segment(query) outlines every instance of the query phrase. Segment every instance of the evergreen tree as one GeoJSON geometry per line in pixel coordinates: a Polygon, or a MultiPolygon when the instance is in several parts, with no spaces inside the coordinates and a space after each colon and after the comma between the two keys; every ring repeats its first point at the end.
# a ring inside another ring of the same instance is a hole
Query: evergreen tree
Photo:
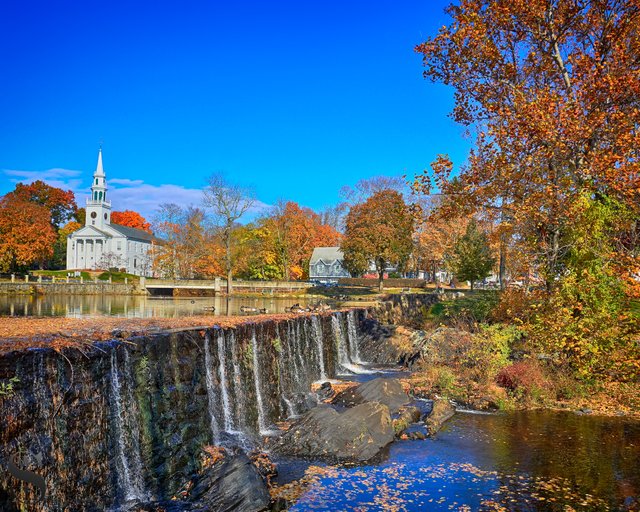
{"type": "Polygon", "coordinates": [[[472,291],[474,286],[474,282],[485,278],[489,275],[496,261],[492,254],[486,235],[483,231],[479,230],[476,222],[473,219],[468,225],[465,234],[459,238],[454,247],[450,259],[450,264],[453,271],[457,278],[464,281],[470,281],[472,291]]]}

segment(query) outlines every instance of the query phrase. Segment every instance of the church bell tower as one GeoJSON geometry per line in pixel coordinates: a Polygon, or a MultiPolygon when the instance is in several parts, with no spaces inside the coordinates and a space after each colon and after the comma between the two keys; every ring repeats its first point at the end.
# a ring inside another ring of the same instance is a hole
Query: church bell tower
{"type": "Polygon", "coordinates": [[[107,188],[105,174],[103,168],[101,147],[99,150],[97,166],[93,175],[93,179],[91,189],[91,197],[87,199],[86,206],[86,218],[85,225],[94,227],[100,229],[104,226],[110,224],[111,204],[106,198],[107,188]]]}

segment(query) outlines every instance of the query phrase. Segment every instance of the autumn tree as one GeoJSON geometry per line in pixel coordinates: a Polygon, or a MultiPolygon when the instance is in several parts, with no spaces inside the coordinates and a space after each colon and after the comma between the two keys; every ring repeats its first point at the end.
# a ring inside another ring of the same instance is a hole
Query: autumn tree
{"type": "Polygon", "coordinates": [[[229,182],[221,174],[213,174],[208,179],[207,184],[203,191],[203,205],[211,211],[215,223],[219,227],[225,250],[225,266],[227,282],[227,294],[230,295],[232,291],[233,265],[234,244],[233,231],[236,224],[256,202],[252,192],[248,189],[229,182]]]}
{"type": "Polygon", "coordinates": [[[296,202],[279,202],[269,216],[261,220],[261,224],[272,237],[273,250],[285,280],[299,279],[308,274],[308,264],[314,248],[320,246],[333,246],[338,244],[340,240],[340,235],[333,227],[323,223],[319,215],[307,208],[300,207],[296,202]]]}
{"type": "Polygon", "coordinates": [[[585,2],[536,0],[526,3],[501,0],[466,0],[448,8],[453,23],[442,28],[438,35],[416,48],[424,57],[425,77],[454,87],[456,100],[453,116],[458,122],[475,129],[477,138],[467,166],[456,179],[451,179],[452,165],[444,155],[434,165],[435,183],[426,175],[419,178],[417,189],[428,190],[434,185],[450,198],[449,209],[476,207],[500,210],[499,218],[509,227],[518,226],[518,238],[532,245],[550,291],[563,273],[570,248],[568,244],[576,204],[586,191],[595,202],[600,197],[613,197],[638,213],[640,202],[640,178],[638,152],[640,145],[640,74],[639,9],[635,0],[585,2]]]}
{"type": "Polygon", "coordinates": [[[27,267],[34,263],[40,264],[52,256],[56,235],[51,223],[50,213],[47,207],[21,199],[12,194],[8,194],[0,200],[0,268],[5,271],[9,270],[14,271],[21,267],[27,267]]]}
{"type": "Polygon", "coordinates": [[[194,207],[183,208],[173,203],[162,203],[154,215],[154,230],[162,242],[156,249],[153,266],[158,273],[173,278],[208,278],[218,276],[222,274],[220,243],[216,234],[206,225],[204,210],[194,207]]]}
{"type": "Polygon", "coordinates": [[[142,230],[152,234],[151,228],[151,224],[141,215],[137,212],[130,210],[121,211],[115,211],[111,213],[111,222],[120,225],[142,230]]]}
{"type": "MultiPolygon", "coordinates": [[[[606,306],[608,300],[617,300],[616,286],[625,274],[640,275],[640,263],[635,234],[640,216],[640,50],[640,10],[636,0],[554,1],[464,0],[447,8],[452,22],[416,49],[424,56],[425,77],[454,87],[455,95],[454,119],[475,132],[475,144],[466,165],[456,174],[448,157],[442,154],[433,164],[433,176],[419,175],[414,188],[425,193],[436,189],[449,199],[440,210],[441,215],[459,215],[459,211],[494,211],[493,219],[507,242],[532,258],[531,264],[544,280],[545,288],[530,334],[557,332],[552,350],[572,348],[565,353],[575,361],[585,361],[576,355],[612,353],[615,347],[631,346],[633,337],[618,330],[627,317],[616,313],[619,309],[606,306]],[[583,267],[576,257],[582,245],[605,235],[610,252],[600,251],[583,267]],[[590,302],[598,311],[579,305],[595,291],[606,300],[590,302]],[[618,212],[603,223],[593,218],[610,211],[618,212]],[[599,335],[590,326],[589,313],[598,319],[599,335]],[[588,222],[603,228],[597,236],[588,222]]],[[[591,373],[595,365],[585,363],[581,367],[591,373]]],[[[609,362],[600,356],[599,360],[604,366],[609,362]]]]}
{"type": "Polygon", "coordinates": [[[74,194],[71,190],[64,190],[47,184],[40,179],[29,184],[17,183],[15,190],[6,195],[23,201],[27,201],[44,207],[49,211],[51,224],[57,229],[74,217],[77,207],[74,194]]]}
{"type": "Polygon", "coordinates": [[[456,242],[451,251],[447,256],[451,268],[458,279],[470,282],[471,290],[473,290],[475,281],[481,280],[490,275],[496,260],[492,255],[486,234],[479,229],[475,219],[468,223],[465,233],[456,242]]]}
{"type": "Polygon", "coordinates": [[[393,190],[382,190],[375,193],[363,203],[353,206],[347,215],[345,232],[341,247],[344,254],[345,267],[354,275],[362,274],[368,269],[370,264],[374,262],[379,278],[379,290],[383,290],[384,271],[390,263],[401,266],[406,262],[412,250],[413,218],[400,193],[393,190]]]}

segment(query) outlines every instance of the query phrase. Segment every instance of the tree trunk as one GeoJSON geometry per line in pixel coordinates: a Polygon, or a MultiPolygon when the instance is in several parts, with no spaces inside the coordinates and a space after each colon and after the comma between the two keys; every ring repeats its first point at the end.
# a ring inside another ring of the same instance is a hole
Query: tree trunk
{"type": "Polygon", "coordinates": [[[385,266],[384,261],[380,260],[379,260],[378,264],[379,282],[379,292],[382,293],[384,289],[384,274],[385,266]]]}
{"type": "Polygon", "coordinates": [[[225,259],[227,275],[227,296],[230,296],[232,293],[232,277],[231,244],[231,240],[230,231],[228,228],[225,232],[225,246],[226,252],[225,259]]]}
{"type": "Polygon", "coordinates": [[[506,270],[506,243],[504,239],[504,235],[501,235],[500,247],[499,260],[499,284],[501,290],[505,290],[506,286],[505,278],[506,270]]]}
{"type": "Polygon", "coordinates": [[[472,278],[470,281],[470,290],[473,291],[474,289],[474,281],[472,278]]]}

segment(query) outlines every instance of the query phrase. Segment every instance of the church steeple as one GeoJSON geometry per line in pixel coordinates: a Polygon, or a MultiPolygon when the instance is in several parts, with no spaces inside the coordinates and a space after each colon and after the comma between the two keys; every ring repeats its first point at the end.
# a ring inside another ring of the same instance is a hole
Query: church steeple
{"type": "Polygon", "coordinates": [[[104,225],[110,223],[110,216],[111,204],[107,200],[106,195],[107,191],[106,178],[103,167],[102,156],[102,149],[100,146],[96,169],[93,175],[91,190],[91,197],[87,200],[86,217],[86,225],[100,228],[104,225]]]}

